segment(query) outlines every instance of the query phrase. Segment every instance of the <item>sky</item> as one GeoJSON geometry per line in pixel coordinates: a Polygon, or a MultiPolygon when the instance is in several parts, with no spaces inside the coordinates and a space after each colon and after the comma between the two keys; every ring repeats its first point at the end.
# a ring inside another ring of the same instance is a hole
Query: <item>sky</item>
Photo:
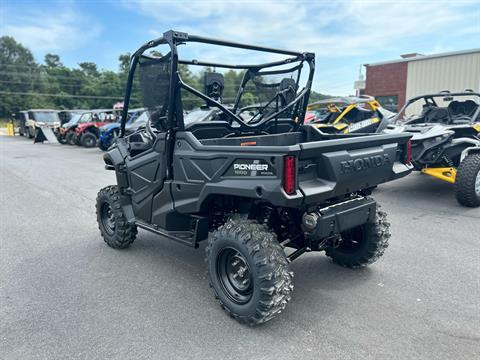
{"type": "MultiPolygon", "coordinates": [[[[118,70],[118,55],[136,50],[140,45],[170,29],[216,38],[299,51],[307,51],[316,53],[316,68],[313,89],[324,94],[347,95],[354,93],[353,82],[358,79],[361,64],[397,59],[401,54],[412,53],[430,54],[476,48],[480,47],[480,0],[419,0],[375,1],[368,0],[344,1],[290,1],[272,0],[214,1],[90,0],[86,1],[52,0],[0,0],[0,35],[12,36],[32,51],[37,61],[42,62],[46,53],[58,54],[65,65],[75,68],[79,62],[93,61],[102,69],[118,70]]],[[[257,53],[240,53],[219,47],[187,49],[181,53],[182,57],[238,63],[254,63],[265,59],[257,53]]]]}

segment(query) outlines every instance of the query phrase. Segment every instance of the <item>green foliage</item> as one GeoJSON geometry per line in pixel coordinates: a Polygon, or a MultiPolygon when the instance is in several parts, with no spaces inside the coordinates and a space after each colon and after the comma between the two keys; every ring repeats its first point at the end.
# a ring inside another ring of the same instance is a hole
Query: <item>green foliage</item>
{"type": "Polygon", "coordinates": [[[44,60],[45,64],[48,68],[52,68],[63,67],[63,64],[61,63],[59,55],[48,53],[50,54],[46,54],[44,60]]]}
{"type": "Polygon", "coordinates": [[[118,59],[120,64],[119,65],[119,69],[120,73],[126,74],[128,73],[130,60],[131,54],[129,53],[124,54],[120,55],[118,59]]]}
{"type": "Polygon", "coordinates": [[[87,76],[94,77],[100,76],[96,64],[92,62],[83,62],[78,64],[83,73],[87,76]]]}
{"type": "Polygon", "coordinates": [[[224,101],[227,103],[232,103],[235,101],[238,89],[241,83],[245,71],[238,72],[233,70],[229,70],[224,73],[225,86],[223,94],[224,101]]]}
{"type": "Polygon", "coordinates": [[[333,97],[332,95],[325,95],[311,90],[310,99],[309,103],[322,100],[333,97]]]}
{"type": "Polygon", "coordinates": [[[98,69],[96,64],[92,62],[82,62],[78,64],[78,68],[69,68],[63,65],[59,56],[55,54],[46,54],[43,64],[36,63],[30,50],[17,43],[12,37],[2,36],[0,42],[0,117],[10,117],[12,113],[31,108],[78,109],[105,108],[112,108],[113,104],[123,99],[130,54],[124,54],[119,56],[120,72],[115,72],[98,69]]]}
{"type": "Polygon", "coordinates": [[[8,117],[12,111],[17,111],[21,109],[31,107],[32,104],[36,103],[33,99],[23,96],[17,93],[27,92],[38,89],[40,85],[38,79],[39,67],[35,62],[32,53],[26,48],[19,44],[11,37],[5,36],[0,37],[0,87],[1,91],[9,91],[14,93],[10,95],[0,94],[0,116],[8,117]]]}
{"type": "MultiPolygon", "coordinates": [[[[55,54],[46,54],[43,64],[36,63],[30,50],[18,43],[12,37],[4,36],[0,38],[0,117],[9,118],[12,113],[31,108],[78,109],[112,108],[113,104],[123,100],[131,55],[128,53],[118,56],[119,66],[118,72],[98,69],[96,64],[92,62],[80,62],[77,68],[69,68],[63,65],[59,56],[55,54]]],[[[224,103],[233,105],[240,84],[244,75],[243,71],[228,70],[224,73],[225,85],[223,96],[224,103]]],[[[216,71],[208,66],[196,71],[184,64],[179,64],[179,73],[182,80],[197,90],[202,91],[204,86],[203,79],[205,73],[216,71]]],[[[204,104],[202,100],[192,94],[182,90],[182,97],[184,108],[189,110],[204,104]]],[[[131,97],[131,107],[138,107],[142,105],[138,74],[134,79],[134,84],[131,97]]],[[[243,98],[242,104],[249,105],[259,101],[258,97],[253,94],[253,88],[247,86],[243,98]]],[[[327,96],[312,92],[311,101],[322,99],[327,96]]],[[[150,55],[161,56],[158,51],[152,51],[150,55]]]]}

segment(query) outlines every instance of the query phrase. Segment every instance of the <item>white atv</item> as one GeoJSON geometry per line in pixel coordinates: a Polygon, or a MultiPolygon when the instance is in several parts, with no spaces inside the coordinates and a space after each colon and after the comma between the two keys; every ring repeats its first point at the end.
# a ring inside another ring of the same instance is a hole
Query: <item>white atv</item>
{"type": "Polygon", "coordinates": [[[385,131],[386,133],[407,132],[412,133],[411,159],[415,169],[423,173],[454,184],[456,198],[461,205],[469,207],[480,207],[480,94],[468,90],[460,93],[451,93],[447,91],[415,97],[408,101],[385,131]]]}

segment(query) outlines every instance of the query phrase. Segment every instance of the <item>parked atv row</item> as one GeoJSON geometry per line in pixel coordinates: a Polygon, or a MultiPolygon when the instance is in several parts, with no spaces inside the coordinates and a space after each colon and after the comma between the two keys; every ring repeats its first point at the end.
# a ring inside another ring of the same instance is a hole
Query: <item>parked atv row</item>
{"type": "Polygon", "coordinates": [[[24,136],[28,138],[34,138],[34,142],[47,140],[51,142],[59,142],[63,144],[77,145],[81,145],[85,147],[93,147],[97,145],[100,133],[99,127],[107,124],[118,122],[119,118],[119,111],[110,109],[104,110],[80,110],[60,111],[48,109],[30,109],[32,110],[21,111],[16,114],[12,114],[13,119],[20,136],[24,136]]]}
{"type": "Polygon", "coordinates": [[[63,144],[78,145],[86,147],[93,147],[97,146],[100,135],[100,128],[108,124],[117,122],[119,119],[118,111],[110,109],[103,109],[101,110],[75,111],[70,120],[59,128],[57,135],[58,141],[63,144]]]}

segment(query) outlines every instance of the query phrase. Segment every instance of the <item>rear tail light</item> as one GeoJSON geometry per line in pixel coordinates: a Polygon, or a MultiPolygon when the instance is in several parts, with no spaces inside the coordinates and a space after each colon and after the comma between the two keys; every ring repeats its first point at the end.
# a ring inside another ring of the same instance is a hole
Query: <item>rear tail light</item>
{"type": "Polygon", "coordinates": [[[409,139],[406,145],[405,158],[405,164],[409,165],[410,163],[411,165],[411,151],[412,143],[411,139],[409,139]]]}
{"type": "Polygon", "coordinates": [[[283,179],[283,188],[285,192],[289,195],[295,194],[296,180],[296,160],[295,156],[288,155],[284,156],[283,179]]]}

